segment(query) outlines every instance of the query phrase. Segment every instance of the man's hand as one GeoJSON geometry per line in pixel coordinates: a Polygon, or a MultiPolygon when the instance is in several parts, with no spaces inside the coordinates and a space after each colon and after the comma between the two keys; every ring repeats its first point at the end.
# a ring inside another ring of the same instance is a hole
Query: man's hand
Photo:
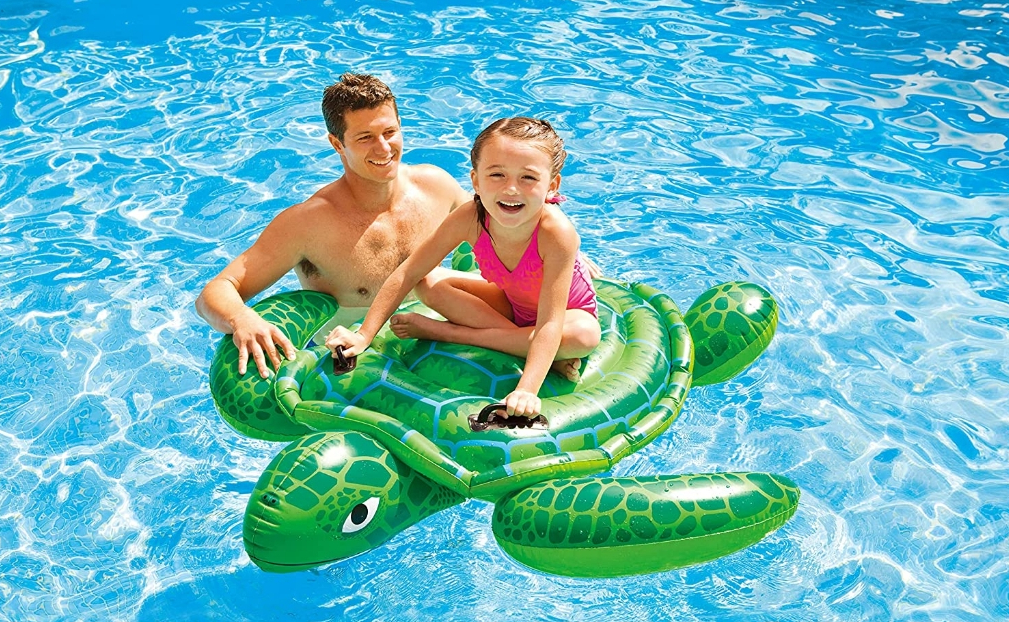
{"type": "Polygon", "coordinates": [[[579,252],[579,257],[587,269],[589,278],[594,279],[602,278],[604,276],[600,267],[583,252],[579,252]]]}
{"type": "Polygon", "coordinates": [[[335,356],[335,351],[338,346],[342,346],[344,356],[349,358],[360,354],[366,350],[370,345],[371,341],[357,332],[353,332],[342,326],[336,326],[327,337],[325,344],[335,356]]]}
{"type": "Polygon", "coordinates": [[[244,375],[247,370],[247,365],[250,355],[254,361],[261,377],[266,379],[269,375],[269,369],[266,360],[267,355],[275,370],[279,370],[282,360],[277,348],[277,344],[282,348],[288,360],[292,360],[296,353],[295,347],[279,328],[263,319],[253,310],[247,308],[247,312],[241,314],[232,324],[232,334],[233,340],[239,351],[238,370],[240,375],[244,375]]]}
{"type": "Polygon", "coordinates": [[[506,406],[506,416],[520,416],[529,418],[533,418],[540,414],[541,410],[541,399],[534,394],[523,390],[517,389],[507,395],[503,402],[506,406]]]}

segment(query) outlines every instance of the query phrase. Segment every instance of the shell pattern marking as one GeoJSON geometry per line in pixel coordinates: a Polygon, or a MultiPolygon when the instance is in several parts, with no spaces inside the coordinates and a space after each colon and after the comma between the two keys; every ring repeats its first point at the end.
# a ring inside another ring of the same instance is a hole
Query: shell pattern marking
{"type": "Polygon", "coordinates": [[[601,344],[588,360],[578,386],[550,373],[539,394],[544,398],[558,397],[557,407],[552,412],[545,405],[544,414],[551,422],[550,432],[496,431],[474,434],[468,428],[468,417],[488,403],[498,401],[515,388],[521,373],[522,359],[501,353],[436,342],[388,339],[360,357],[356,373],[338,376],[330,372],[326,350],[314,349],[317,360],[299,386],[302,400],[352,406],[395,417],[408,428],[432,440],[444,454],[470,470],[481,471],[503,467],[525,458],[563,454],[597,447],[615,435],[628,433],[641,418],[653,412],[668,392],[671,363],[666,352],[670,338],[658,311],[627,291],[610,289],[610,299],[600,296],[600,316],[603,327],[601,344]]]}

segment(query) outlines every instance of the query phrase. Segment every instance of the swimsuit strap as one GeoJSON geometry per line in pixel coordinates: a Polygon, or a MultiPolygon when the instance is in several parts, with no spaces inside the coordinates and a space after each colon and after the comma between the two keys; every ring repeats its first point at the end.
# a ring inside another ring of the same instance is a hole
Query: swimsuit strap
{"type": "Polygon", "coordinates": [[[514,268],[509,270],[500,258],[498,254],[488,231],[482,227],[478,235],[478,239],[474,245],[474,252],[482,269],[494,271],[502,271],[508,275],[516,273],[525,262],[531,248],[535,256],[534,261],[539,263],[538,267],[542,267],[542,260],[538,251],[538,233],[541,221],[538,221],[535,227],[528,244],[514,268]],[[494,266],[486,265],[489,258],[495,264],[494,266]]]}

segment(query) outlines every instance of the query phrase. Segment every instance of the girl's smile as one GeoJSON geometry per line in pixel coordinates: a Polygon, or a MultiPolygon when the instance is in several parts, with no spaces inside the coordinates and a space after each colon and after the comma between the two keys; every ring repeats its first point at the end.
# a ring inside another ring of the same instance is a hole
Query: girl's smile
{"type": "Polygon", "coordinates": [[[508,213],[516,213],[520,211],[525,205],[525,203],[517,201],[510,201],[499,200],[497,203],[499,207],[503,212],[508,213]]]}

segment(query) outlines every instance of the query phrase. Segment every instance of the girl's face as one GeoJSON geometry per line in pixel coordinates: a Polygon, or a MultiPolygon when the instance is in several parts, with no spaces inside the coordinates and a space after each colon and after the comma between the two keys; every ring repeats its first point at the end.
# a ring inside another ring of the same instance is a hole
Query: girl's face
{"type": "Polygon", "coordinates": [[[479,153],[476,170],[471,171],[471,179],[475,191],[480,197],[490,218],[503,227],[510,228],[517,227],[538,219],[546,199],[559,191],[561,175],[551,175],[551,157],[534,142],[497,135],[487,140],[479,153]]]}

